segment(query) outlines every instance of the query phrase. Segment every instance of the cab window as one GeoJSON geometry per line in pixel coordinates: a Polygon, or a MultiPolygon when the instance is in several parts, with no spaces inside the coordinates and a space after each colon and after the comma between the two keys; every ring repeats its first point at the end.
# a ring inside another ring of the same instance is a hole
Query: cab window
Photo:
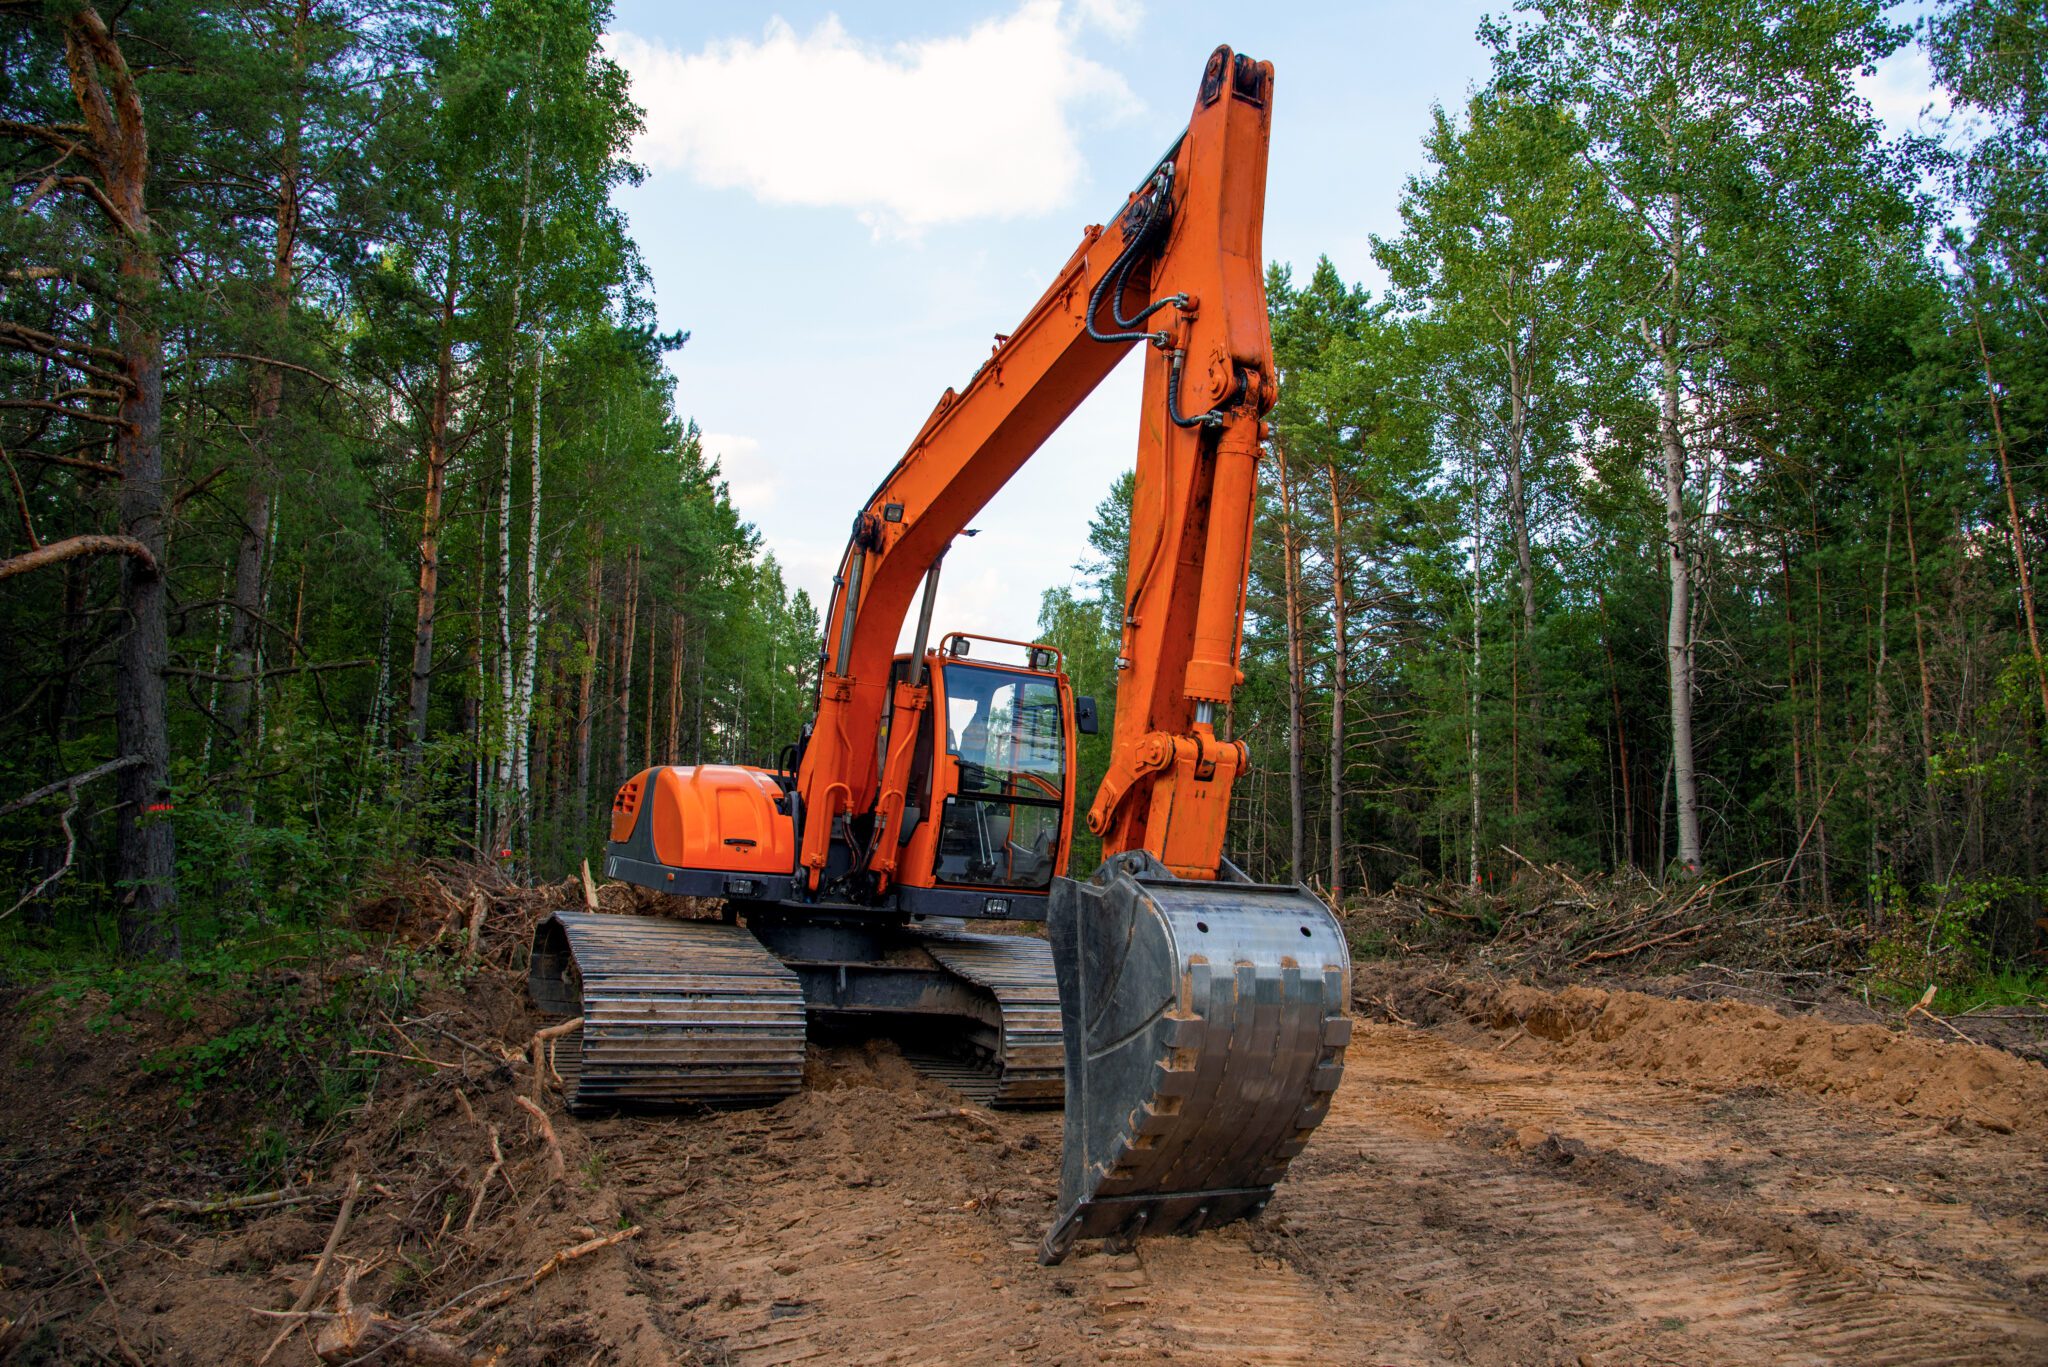
{"type": "Polygon", "coordinates": [[[958,763],[958,787],[942,809],[935,874],[942,882],[1035,889],[1049,887],[1060,849],[1066,771],[1065,730],[1056,678],[950,663],[944,666],[946,748],[958,763]]]}

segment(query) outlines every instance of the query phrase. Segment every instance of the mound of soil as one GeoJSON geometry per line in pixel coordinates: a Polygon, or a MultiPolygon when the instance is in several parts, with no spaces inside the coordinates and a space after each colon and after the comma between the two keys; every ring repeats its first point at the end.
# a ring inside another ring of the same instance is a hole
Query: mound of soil
{"type": "Polygon", "coordinates": [[[1924,1039],[1879,1024],[1846,1024],[1745,1002],[1676,1000],[1640,992],[1575,986],[1555,992],[1525,985],[1446,978],[1407,990],[1403,997],[1432,1022],[1448,1012],[1477,1027],[1534,1041],[1519,1057],[1538,1057],[1583,1068],[1617,1069],[1682,1083],[1721,1087],[1768,1086],[1895,1109],[1907,1115],[1938,1120],[1961,1119],[2000,1133],[2048,1133],[2048,1070],[2000,1049],[1963,1040],[1924,1039]]]}

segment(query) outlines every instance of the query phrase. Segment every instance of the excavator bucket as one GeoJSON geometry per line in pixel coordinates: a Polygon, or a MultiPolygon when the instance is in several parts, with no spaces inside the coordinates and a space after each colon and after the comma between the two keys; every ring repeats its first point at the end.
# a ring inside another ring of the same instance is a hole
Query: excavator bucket
{"type": "Polygon", "coordinates": [[[1057,1216],[1040,1247],[1041,1263],[1059,1263],[1080,1238],[1134,1239],[1139,1233],[1186,1233],[1261,1213],[1293,1158],[1328,1111],[1349,1039],[1350,960],[1341,927],[1321,901],[1301,888],[1174,878],[1147,853],[1134,850],[1111,858],[1085,883],[1057,878],[1050,898],[1048,928],[1059,989],[1066,1061],[1063,1173],[1057,1216]]]}

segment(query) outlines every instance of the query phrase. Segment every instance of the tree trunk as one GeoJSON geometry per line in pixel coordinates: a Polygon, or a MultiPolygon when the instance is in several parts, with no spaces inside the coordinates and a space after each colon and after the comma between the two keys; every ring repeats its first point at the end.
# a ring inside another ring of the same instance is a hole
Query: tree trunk
{"type": "MultiPolygon", "coordinates": [[[[1670,594],[1666,644],[1671,720],[1671,757],[1677,810],[1678,862],[1690,873],[1701,867],[1702,847],[1693,739],[1693,697],[1692,586],[1688,523],[1683,502],[1687,463],[1681,428],[1681,402],[1677,328],[1668,321],[1661,329],[1657,347],[1661,366],[1659,434],[1662,448],[1667,554],[1670,594]]],[[[1673,249],[1670,286],[1676,292],[1679,268],[1678,246],[1673,249]]]]}
{"type": "Polygon", "coordinates": [[[1824,907],[1831,905],[1829,834],[1826,812],[1831,786],[1827,784],[1822,770],[1825,687],[1824,649],[1825,601],[1820,557],[1821,535],[1817,513],[1817,500],[1809,496],[1811,538],[1815,553],[1811,557],[1815,595],[1811,656],[1812,687],[1810,693],[1813,714],[1811,744],[1809,750],[1815,810],[1812,841],[1815,868],[1819,878],[1821,902],[1824,907]]]}
{"type": "Polygon", "coordinates": [[[454,379],[454,320],[460,270],[463,212],[459,202],[454,208],[447,236],[447,253],[435,377],[427,437],[425,494],[423,500],[415,645],[409,697],[410,752],[417,759],[427,735],[439,573],[440,539],[447,468],[450,456],[448,436],[454,379]]]}
{"type": "MultiPolygon", "coordinates": [[[[284,374],[279,366],[258,364],[253,377],[252,442],[255,458],[243,498],[243,525],[235,560],[229,642],[230,668],[220,719],[230,736],[239,739],[247,728],[255,686],[265,555],[269,538],[278,425],[284,374]]],[[[292,19],[292,96],[285,101],[285,129],[280,151],[270,278],[261,303],[272,327],[267,346],[278,348],[286,337],[295,282],[295,255],[300,208],[299,181],[302,116],[297,84],[305,65],[304,29],[311,12],[311,0],[298,0],[292,19]]]]}
{"type": "Polygon", "coordinates": [[[1341,904],[1343,893],[1342,879],[1343,845],[1342,835],[1345,762],[1345,724],[1348,664],[1348,641],[1343,520],[1343,508],[1333,461],[1325,466],[1328,484],[1332,525],[1332,617],[1333,639],[1332,705],[1330,735],[1329,893],[1332,904],[1341,904]]]}
{"type": "Polygon", "coordinates": [[[640,551],[634,546],[629,555],[624,597],[623,618],[619,629],[621,641],[621,661],[618,713],[617,761],[618,781],[622,784],[634,771],[631,766],[632,681],[637,621],[640,551]]]}
{"type": "Polygon", "coordinates": [[[497,817],[495,843],[503,847],[506,821],[512,806],[507,797],[511,781],[514,715],[515,664],[513,635],[512,486],[513,421],[517,401],[508,382],[506,402],[506,429],[498,486],[498,546],[495,665],[499,708],[493,737],[493,804],[497,817]]]}
{"type": "Polygon", "coordinates": [[[670,618],[670,667],[663,762],[671,764],[679,763],[680,725],[682,711],[683,657],[685,641],[684,620],[681,612],[672,612],[670,618]]]}
{"type": "Polygon", "coordinates": [[[1971,306],[1972,320],[1988,395],[1999,465],[2009,514],[2009,528],[2021,594],[2025,625],[2041,698],[2044,718],[2048,718],[2048,667],[2044,667],[2043,655],[2036,623],[2036,612],[2029,565],[2011,470],[1998,387],[1993,376],[1979,313],[1973,301],[1971,306]]]}
{"type": "Polygon", "coordinates": [[[1481,612],[1481,574],[1483,510],[1477,453],[1475,449],[1470,460],[1473,504],[1471,567],[1471,658],[1467,692],[1468,724],[1468,780],[1470,813],[1469,886],[1475,895],[1482,889],[1480,856],[1482,819],[1479,735],[1479,703],[1482,659],[1481,612]]]}
{"type": "Polygon", "coordinates": [[[1919,687],[1921,724],[1919,734],[1922,777],[1927,805],[1920,824],[1927,833],[1930,880],[1941,878],[1944,859],[1940,811],[1933,754],[1934,708],[1924,635],[1923,609],[1911,495],[1904,459],[1904,448],[1902,443],[1897,451],[1912,591],[1914,635],[1919,687]]]}
{"type": "Polygon", "coordinates": [[[1794,780],[1792,837],[1795,851],[1791,864],[1787,868],[1784,881],[1790,884],[1797,874],[1799,851],[1806,831],[1804,763],[1801,739],[1802,718],[1797,661],[1793,582],[1789,565],[1789,546],[1781,544],[1780,553],[1784,600],[1783,612],[1786,644],[1787,698],[1790,714],[1789,736],[1792,774],[1794,780]]]}
{"type": "Polygon", "coordinates": [[[643,733],[642,769],[651,768],[655,762],[655,743],[656,654],[659,634],[654,613],[650,608],[648,641],[647,682],[645,693],[645,717],[643,733]]]}
{"type": "Polygon", "coordinates": [[[499,613],[498,622],[500,689],[499,735],[494,769],[500,804],[498,844],[502,847],[508,837],[516,803],[510,798],[518,765],[516,675],[512,629],[512,542],[511,533],[513,454],[515,444],[518,341],[524,285],[524,260],[531,215],[535,129],[529,90],[519,223],[512,272],[510,310],[506,331],[505,420],[499,495],[499,613]]]}
{"type": "Polygon", "coordinates": [[[1636,863],[1633,826],[1634,816],[1625,723],[1603,591],[1596,586],[1596,595],[1601,621],[1601,637],[1607,672],[1617,745],[1621,792],[1621,836],[1619,854],[1623,867],[1632,868],[1636,863]]]}
{"type": "Polygon", "coordinates": [[[145,201],[149,159],[143,101],[123,54],[94,8],[86,7],[65,19],[66,57],[74,92],[98,156],[107,213],[119,248],[116,318],[122,385],[114,455],[121,474],[115,500],[121,532],[147,549],[149,558],[125,554],[121,559],[120,597],[127,628],[117,647],[115,706],[116,746],[120,755],[142,761],[123,769],[118,780],[115,878],[122,891],[117,925],[120,948],[126,955],[170,958],[179,954],[179,936],[172,918],[177,900],[164,671],[169,662],[164,467],[162,446],[163,344],[155,311],[161,266],[150,243],[154,231],[145,201]]]}
{"type": "Polygon", "coordinates": [[[531,422],[531,473],[526,574],[526,609],[524,639],[520,653],[520,677],[515,701],[517,712],[514,734],[514,776],[522,827],[530,821],[533,780],[531,761],[531,732],[540,625],[538,560],[541,546],[542,472],[541,417],[545,329],[539,330],[536,341],[531,422]]]}
{"type": "Polygon", "coordinates": [[[1304,699],[1305,684],[1299,575],[1300,571],[1290,474],[1286,457],[1276,441],[1274,454],[1282,505],[1282,537],[1285,626],[1288,660],[1289,737],[1288,742],[1289,848],[1288,879],[1299,883],[1305,877],[1304,842],[1305,835],[1304,750],[1305,728],[1304,699]]]}
{"type": "MultiPolygon", "coordinates": [[[[1524,477],[1528,419],[1528,356],[1515,335],[1508,342],[1510,425],[1506,465],[1509,516],[1518,570],[1523,618],[1521,640],[1518,644],[1514,677],[1518,701],[1521,693],[1523,651],[1527,661],[1527,712],[1532,761],[1530,766],[1532,802],[1540,798],[1542,787],[1542,749],[1540,677],[1535,648],[1536,612],[1533,568],[1524,477]]],[[[1519,811],[1521,734],[1518,715],[1516,723],[1514,805],[1519,811]]]]}
{"type": "Polygon", "coordinates": [[[583,669],[578,684],[578,701],[575,730],[576,761],[575,796],[576,822],[583,823],[589,820],[594,688],[600,640],[603,568],[600,542],[593,550],[588,573],[588,593],[584,632],[584,652],[583,669]]]}

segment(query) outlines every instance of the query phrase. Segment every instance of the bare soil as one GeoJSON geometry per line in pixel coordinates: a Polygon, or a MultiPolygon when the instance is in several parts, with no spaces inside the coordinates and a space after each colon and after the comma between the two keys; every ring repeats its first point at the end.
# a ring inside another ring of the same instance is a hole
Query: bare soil
{"type": "MultiPolygon", "coordinates": [[[[534,1085],[520,1052],[535,1026],[508,954],[501,966],[412,1008],[494,1059],[420,1028],[407,1033],[438,1067],[397,1063],[308,1176],[320,1199],[251,1214],[142,1213],[150,1198],[226,1188],[170,1112],[122,1089],[123,1040],[66,1032],[17,1046],[6,1076],[31,1103],[0,1112],[0,1351],[6,1362],[253,1363],[288,1320],[254,1313],[289,1308],[312,1273],[351,1172],[366,1183],[317,1306],[328,1315],[345,1274],[353,1301],[423,1329],[375,1362],[434,1341],[463,1359],[509,1363],[1559,1363],[2043,1363],[2048,1350],[2048,1069],[1987,1046],[1743,1001],[1709,1002],[1584,986],[1551,991],[1417,969],[1361,974],[1360,1025],[1336,1105],[1263,1221],[1111,1255],[1088,1245],[1056,1269],[1033,1261],[1057,1186],[1058,1114],[990,1114],[917,1074],[885,1040],[816,1044],[804,1093],[764,1110],[574,1121],[546,1100],[564,1155],[560,1179],[517,1097],[534,1085]],[[526,1287],[525,1279],[559,1251],[629,1228],[639,1231],[526,1287]],[[504,1305],[465,1318],[463,1306],[510,1288],[504,1305]],[[506,1163],[486,1185],[494,1128],[506,1163]]],[[[315,1363],[316,1316],[271,1361],[315,1363]]]]}

